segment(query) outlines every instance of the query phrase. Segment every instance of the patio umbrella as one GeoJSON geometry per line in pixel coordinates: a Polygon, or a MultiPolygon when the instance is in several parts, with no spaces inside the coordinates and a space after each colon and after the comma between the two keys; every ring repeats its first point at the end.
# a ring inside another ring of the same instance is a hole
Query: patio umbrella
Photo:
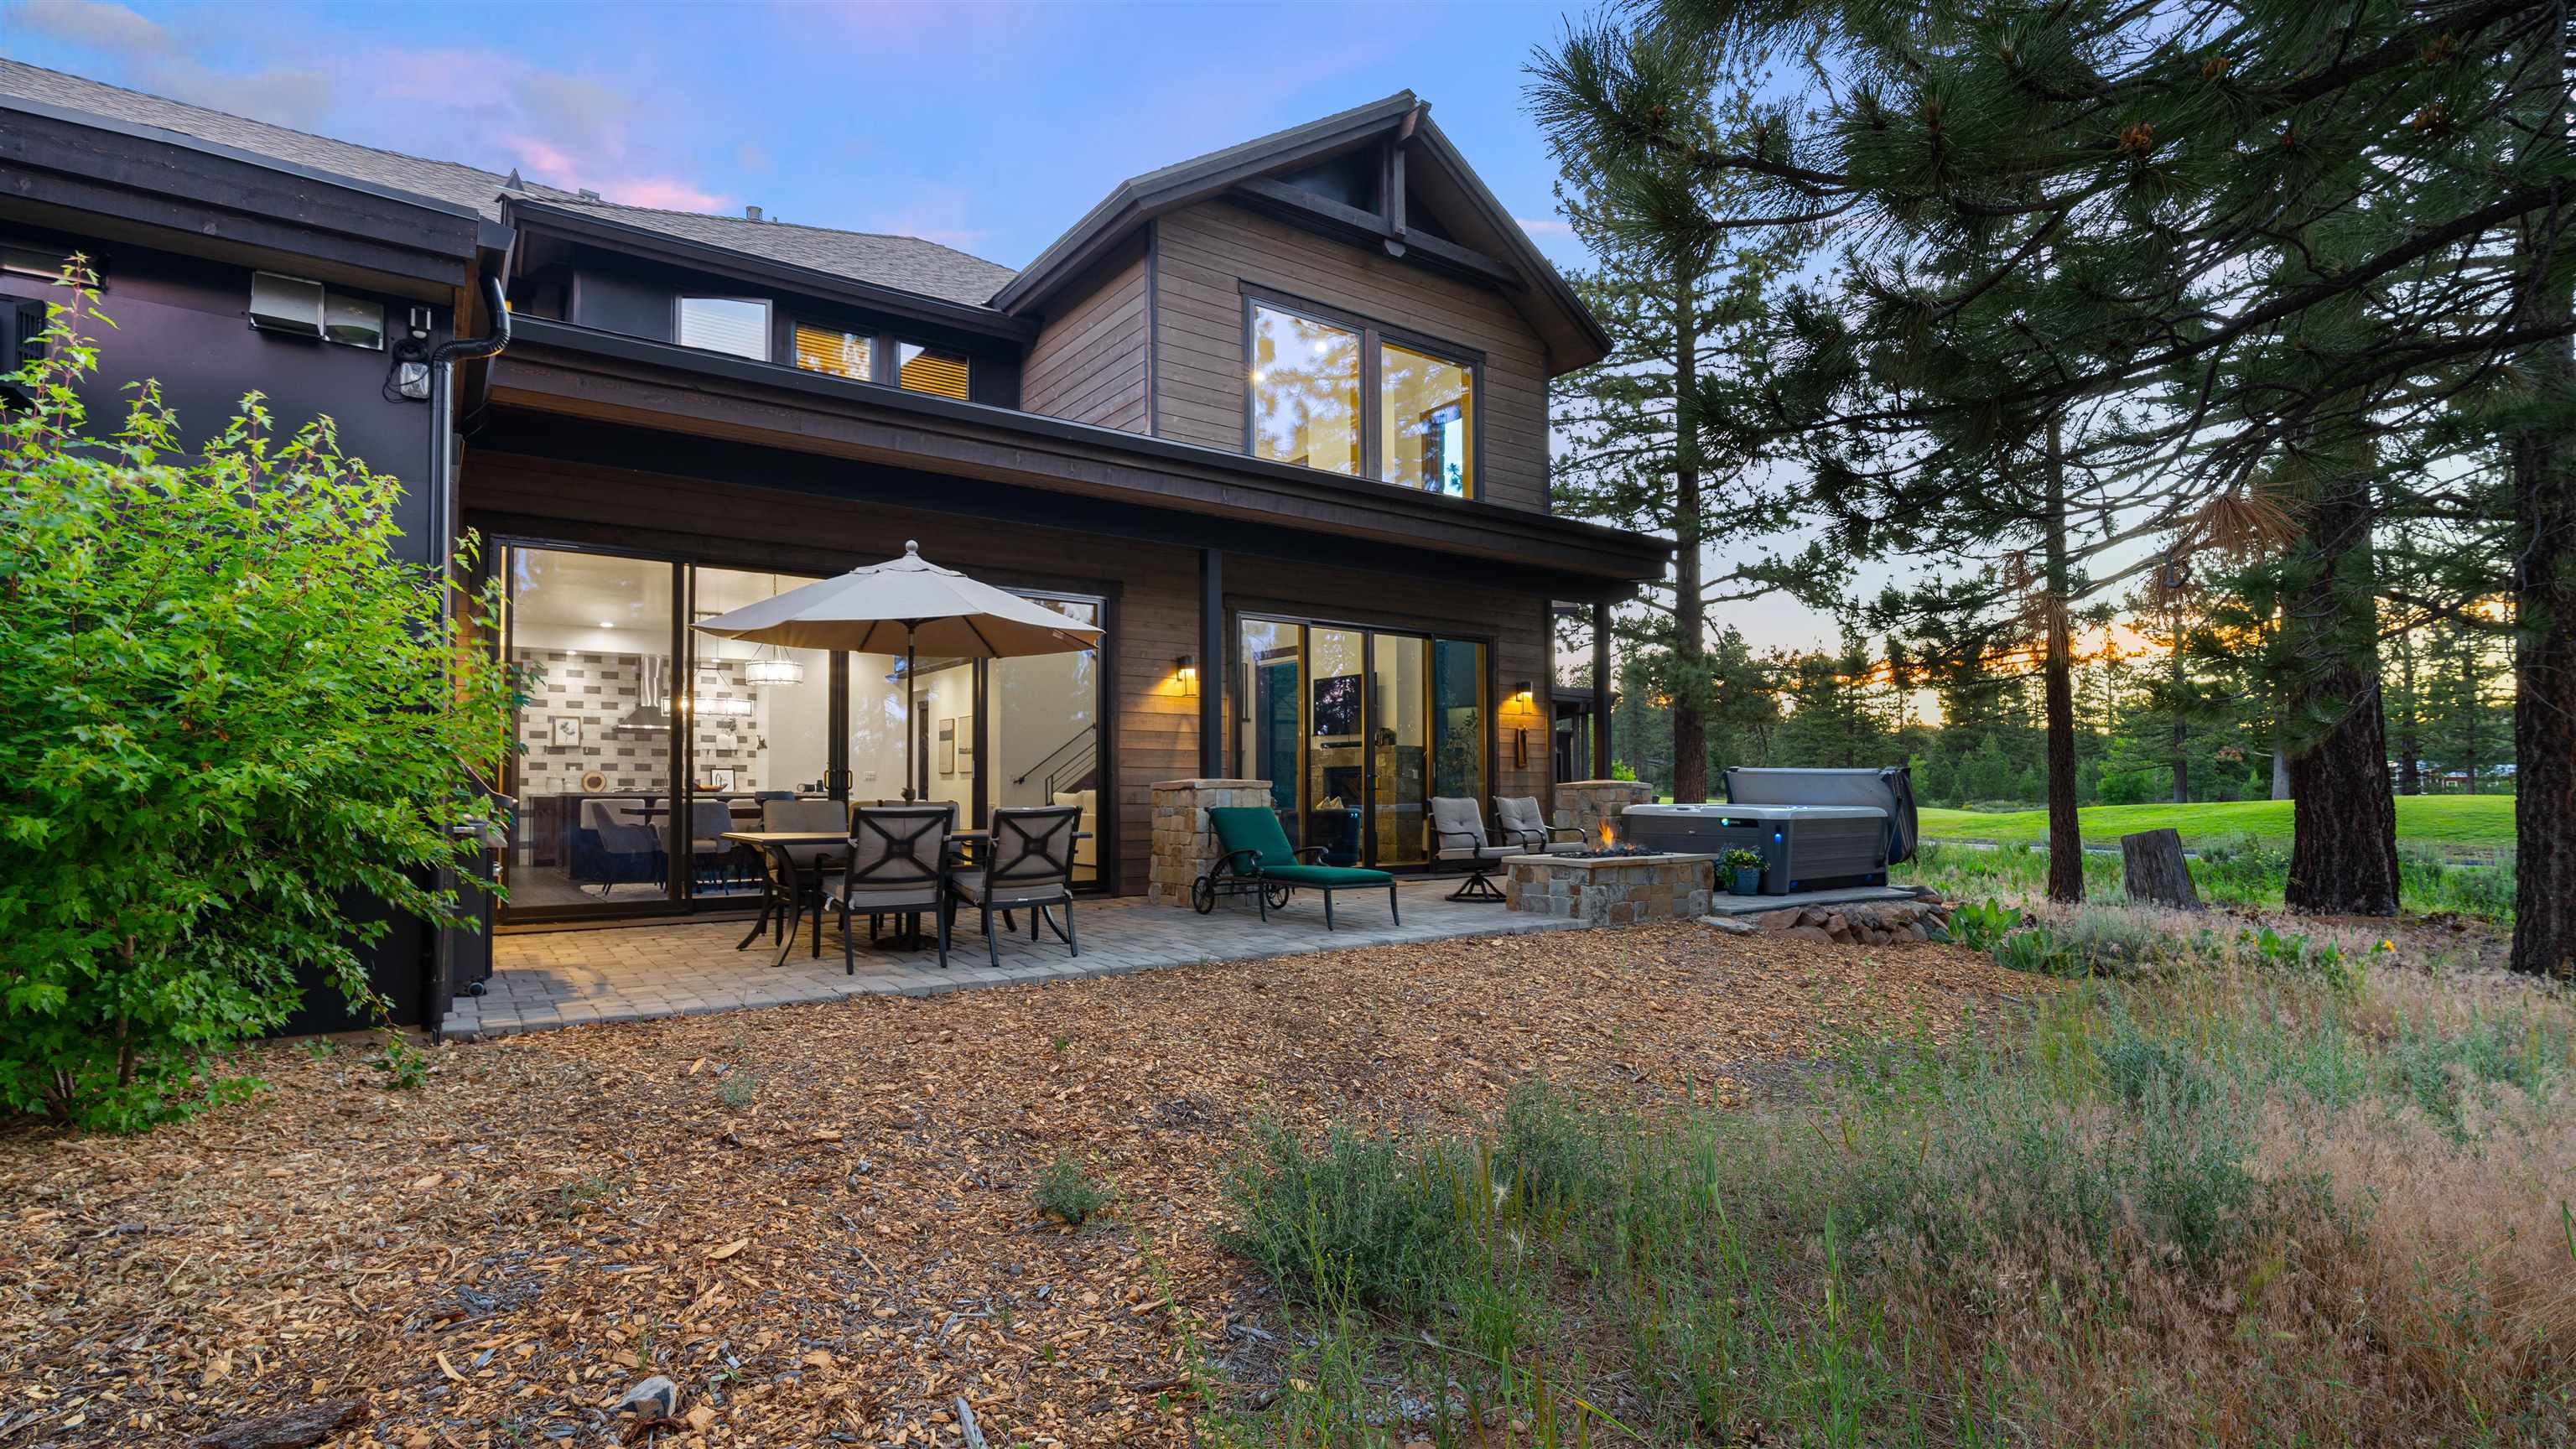
{"type": "Polygon", "coordinates": [[[1071,652],[1095,647],[1102,632],[1019,596],[922,559],[916,542],[906,541],[904,557],[814,582],[695,624],[697,630],[720,637],[804,649],[892,654],[898,641],[905,659],[905,798],[913,798],[916,777],[914,706],[915,657],[919,649],[950,657],[1003,658],[1071,652]]]}

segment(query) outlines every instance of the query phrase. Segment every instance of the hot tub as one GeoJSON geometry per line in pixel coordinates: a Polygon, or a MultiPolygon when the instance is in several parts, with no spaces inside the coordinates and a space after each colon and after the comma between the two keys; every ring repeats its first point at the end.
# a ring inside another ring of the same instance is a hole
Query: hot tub
{"type": "Polygon", "coordinates": [[[1629,806],[1621,815],[1623,837],[1632,844],[1665,851],[1722,856],[1727,849],[1750,849],[1763,857],[1762,893],[1772,895],[1842,886],[1885,884],[1887,876],[1888,817],[1886,811],[1862,806],[1822,805],[1701,804],[1629,806]]]}

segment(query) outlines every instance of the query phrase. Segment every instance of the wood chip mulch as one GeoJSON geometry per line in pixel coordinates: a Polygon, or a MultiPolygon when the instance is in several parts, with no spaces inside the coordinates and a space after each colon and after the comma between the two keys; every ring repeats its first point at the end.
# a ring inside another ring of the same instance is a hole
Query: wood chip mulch
{"type": "Polygon", "coordinates": [[[1194,1411],[1190,1366],[1215,1360],[1258,1288],[1213,1244],[1224,1164],[1261,1113],[1310,1131],[1330,1121],[1465,1128],[1532,1074],[1629,1101],[1742,1102],[1847,1030],[1955,1030],[1963,1013],[2040,987],[1950,946],[1844,947],[1670,925],[1370,949],[913,999],[871,999],[561,1031],[438,1050],[426,1086],[389,1091],[350,1047],[318,1060],[297,1043],[262,1047],[253,1064],[269,1091],[139,1139],[66,1138],[23,1122],[0,1132],[0,1446],[190,1442],[239,1420],[356,1398],[362,1411],[330,1443],[412,1445],[962,1444],[961,1398],[991,1445],[1183,1444],[1194,1411]],[[1070,1150],[1118,1194],[1110,1220],[1077,1232],[1037,1214],[1030,1193],[1045,1166],[1070,1150]],[[658,1373],[678,1385],[677,1413],[647,1420],[613,1409],[632,1386],[658,1373]]]}

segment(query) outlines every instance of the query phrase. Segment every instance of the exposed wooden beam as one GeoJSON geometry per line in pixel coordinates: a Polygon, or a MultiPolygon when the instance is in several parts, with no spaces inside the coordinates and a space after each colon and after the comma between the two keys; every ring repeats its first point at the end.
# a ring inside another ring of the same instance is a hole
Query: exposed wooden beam
{"type": "MultiPolygon", "coordinates": [[[[1283,219],[1344,237],[1392,241],[1384,217],[1266,178],[1241,182],[1236,190],[1283,219]]],[[[1498,287],[1517,290],[1526,284],[1521,274],[1500,260],[1464,246],[1430,237],[1427,233],[1408,231],[1402,242],[1406,259],[1457,272],[1498,287]]]]}

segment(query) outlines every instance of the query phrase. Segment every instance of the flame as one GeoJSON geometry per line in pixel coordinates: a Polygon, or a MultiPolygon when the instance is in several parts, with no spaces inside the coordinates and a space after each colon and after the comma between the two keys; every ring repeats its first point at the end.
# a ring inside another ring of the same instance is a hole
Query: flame
{"type": "Polygon", "coordinates": [[[1599,845],[1604,849],[1609,849],[1615,847],[1615,834],[1612,823],[1605,818],[1601,823],[1599,845]]]}

